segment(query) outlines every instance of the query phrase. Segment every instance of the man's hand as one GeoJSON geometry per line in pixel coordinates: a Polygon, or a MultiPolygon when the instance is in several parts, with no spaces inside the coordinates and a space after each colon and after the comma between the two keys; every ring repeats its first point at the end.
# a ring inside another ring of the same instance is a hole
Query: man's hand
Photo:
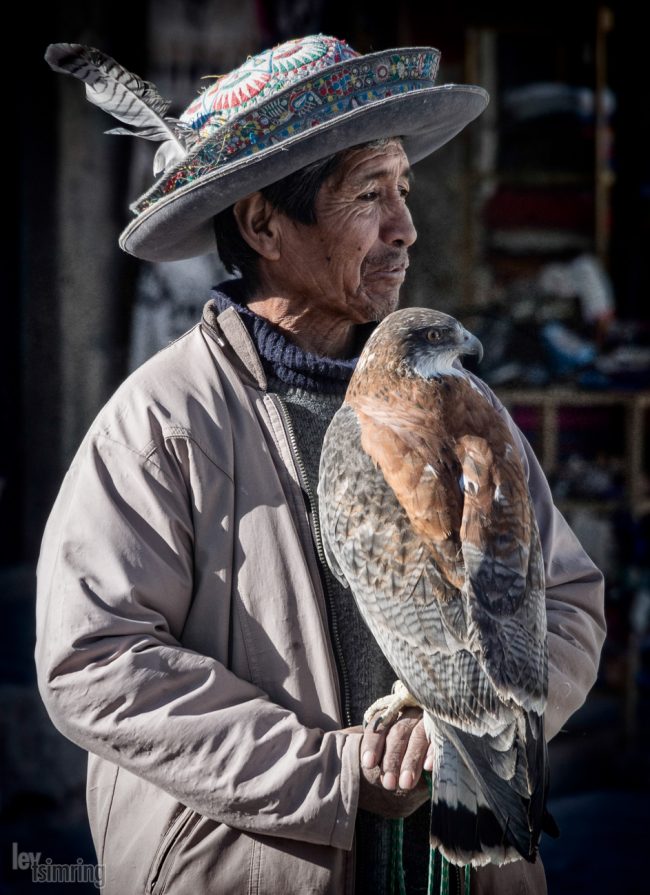
{"type": "MultiPolygon", "coordinates": [[[[387,729],[380,725],[375,731],[373,718],[363,731],[360,749],[361,774],[360,782],[359,807],[385,817],[396,818],[408,816],[428,799],[428,788],[421,776],[429,746],[424,729],[421,709],[406,709],[395,723],[387,729]]],[[[349,728],[350,732],[359,732],[362,728],[349,728]]]]}

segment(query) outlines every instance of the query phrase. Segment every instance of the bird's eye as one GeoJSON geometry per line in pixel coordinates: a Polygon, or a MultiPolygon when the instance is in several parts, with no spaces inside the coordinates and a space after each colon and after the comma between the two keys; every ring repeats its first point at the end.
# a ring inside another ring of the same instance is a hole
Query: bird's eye
{"type": "Polygon", "coordinates": [[[438,342],[441,338],[441,334],[439,330],[435,329],[431,329],[427,331],[426,336],[427,340],[434,343],[438,342]]]}

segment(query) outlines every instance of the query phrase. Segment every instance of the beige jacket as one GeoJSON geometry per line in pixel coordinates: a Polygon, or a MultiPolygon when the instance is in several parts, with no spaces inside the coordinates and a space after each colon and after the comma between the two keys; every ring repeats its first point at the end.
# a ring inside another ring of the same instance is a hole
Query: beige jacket
{"type": "MultiPolygon", "coordinates": [[[[73,461],[47,525],[38,569],[37,664],[41,695],[57,728],[90,753],[87,790],[90,825],[109,895],[145,893],[339,893],[352,890],[352,848],[359,787],[359,734],[343,734],[339,687],[309,519],[281,405],[268,393],[260,359],[233,308],[216,317],[209,304],[200,324],[134,372],[100,412],[73,461]]],[[[547,732],[552,737],[583,700],[594,681],[604,633],[602,579],[552,505],[546,482],[527,446],[523,445],[543,541],[548,581],[550,687],[547,732]]]]}

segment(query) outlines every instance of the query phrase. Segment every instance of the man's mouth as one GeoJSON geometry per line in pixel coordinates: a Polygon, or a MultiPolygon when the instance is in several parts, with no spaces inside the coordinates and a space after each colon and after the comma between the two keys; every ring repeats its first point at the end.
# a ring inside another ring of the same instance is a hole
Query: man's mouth
{"type": "Polygon", "coordinates": [[[404,280],[407,265],[400,265],[398,266],[379,268],[366,273],[366,278],[385,278],[395,280],[404,280]]]}
{"type": "Polygon", "coordinates": [[[383,262],[377,267],[372,267],[365,272],[365,277],[374,278],[385,278],[393,280],[403,280],[407,269],[409,265],[409,259],[402,256],[398,260],[394,257],[391,259],[382,259],[383,262]]]}

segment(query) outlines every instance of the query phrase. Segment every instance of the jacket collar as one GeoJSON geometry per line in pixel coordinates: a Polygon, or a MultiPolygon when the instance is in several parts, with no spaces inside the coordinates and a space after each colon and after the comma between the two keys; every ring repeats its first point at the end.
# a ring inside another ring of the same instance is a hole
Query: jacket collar
{"type": "Polygon", "coordinates": [[[247,329],[234,307],[229,307],[220,313],[211,299],[205,304],[203,312],[202,323],[209,333],[226,352],[229,358],[236,368],[258,389],[266,391],[268,387],[268,381],[255,345],[247,329]]]}

